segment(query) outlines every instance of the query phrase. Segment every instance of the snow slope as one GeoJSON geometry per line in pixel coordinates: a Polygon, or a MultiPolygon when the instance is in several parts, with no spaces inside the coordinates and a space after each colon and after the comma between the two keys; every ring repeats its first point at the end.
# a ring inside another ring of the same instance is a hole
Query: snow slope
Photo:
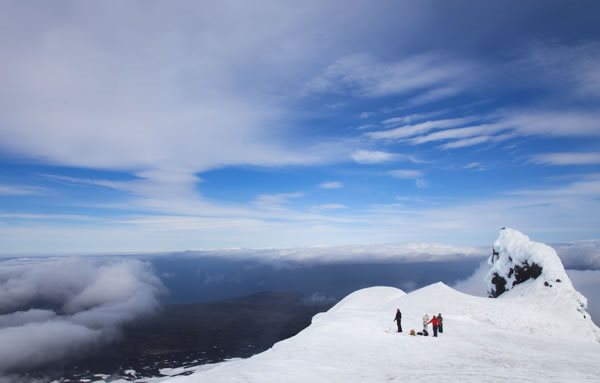
{"type": "MultiPolygon", "coordinates": [[[[563,274],[564,283],[561,288],[549,288],[536,279],[525,281],[495,299],[471,296],[459,292],[439,282],[407,294],[393,287],[373,287],[352,293],[327,312],[315,316],[312,325],[294,337],[275,344],[270,350],[246,359],[199,367],[190,376],[168,377],[143,380],[147,382],[191,383],[198,382],[345,382],[557,382],[600,382],[600,332],[574,298],[578,294],[563,274]],[[444,315],[444,333],[437,338],[407,335],[410,328],[420,331],[422,314],[440,314],[444,315]],[[394,316],[397,307],[403,312],[404,334],[395,334],[394,316]]],[[[547,271],[555,278],[562,271],[551,266],[547,271]]],[[[510,249],[511,253],[525,251],[516,245],[510,249]]],[[[543,255],[536,260],[541,264],[547,264],[543,255]]],[[[528,239],[520,244],[529,248],[528,239]]]]}
{"type": "Polygon", "coordinates": [[[598,330],[588,318],[584,318],[575,310],[565,310],[565,304],[573,304],[569,297],[562,297],[547,289],[524,295],[510,294],[498,299],[476,297],[460,293],[441,283],[437,283],[408,294],[392,287],[375,287],[354,292],[327,313],[317,315],[309,327],[296,336],[276,344],[272,349],[248,359],[230,361],[211,366],[204,366],[192,375],[172,378],[160,378],[145,381],[166,381],[171,383],[214,382],[429,382],[442,380],[450,382],[512,382],[518,377],[519,382],[597,382],[600,376],[600,347],[598,330]],[[421,318],[424,313],[431,315],[442,312],[445,319],[444,334],[437,338],[406,335],[409,328],[420,329],[421,318]],[[392,321],[397,306],[401,308],[405,333],[396,335],[392,321]]]}

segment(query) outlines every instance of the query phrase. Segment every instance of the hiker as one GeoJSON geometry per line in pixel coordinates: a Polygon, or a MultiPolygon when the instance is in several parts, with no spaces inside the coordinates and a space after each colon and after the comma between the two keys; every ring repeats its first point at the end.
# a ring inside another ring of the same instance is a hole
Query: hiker
{"type": "Polygon", "coordinates": [[[439,322],[437,317],[434,315],[433,315],[431,320],[427,323],[431,323],[433,328],[433,336],[436,337],[437,337],[438,329],[439,322]]]}
{"type": "Polygon", "coordinates": [[[443,333],[443,318],[440,312],[438,315],[438,331],[439,333],[443,333]]]}
{"type": "Polygon", "coordinates": [[[429,320],[429,316],[426,314],[425,314],[422,319],[423,319],[423,334],[424,336],[428,336],[428,329],[427,331],[429,320]]]}
{"type": "Polygon", "coordinates": [[[398,330],[397,331],[398,333],[402,333],[402,328],[401,323],[402,315],[400,310],[398,307],[394,321],[398,322],[397,323],[398,330]]]}

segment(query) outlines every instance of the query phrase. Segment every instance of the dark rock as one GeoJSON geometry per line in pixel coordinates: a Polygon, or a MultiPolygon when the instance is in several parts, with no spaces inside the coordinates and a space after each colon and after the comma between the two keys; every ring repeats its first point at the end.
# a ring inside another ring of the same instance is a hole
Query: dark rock
{"type": "Polygon", "coordinates": [[[515,273],[515,280],[513,286],[524,282],[530,279],[535,279],[541,275],[542,271],[542,267],[535,263],[529,264],[527,260],[521,265],[514,265],[515,273]]]}
{"type": "Polygon", "coordinates": [[[497,252],[493,247],[492,252],[492,254],[491,259],[492,263],[496,261],[497,259],[498,261],[499,256],[499,252],[497,252]]]}
{"type": "MultiPolygon", "coordinates": [[[[494,298],[499,296],[503,293],[517,285],[529,280],[538,278],[542,273],[542,267],[535,263],[527,261],[517,264],[512,257],[508,256],[509,259],[512,264],[506,275],[501,275],[497,273],[492,273],[491,285],[493,286],[489,292],[488,290],[488,296],[494,298]],[[510,279],[513,279],[512,285],[507,286],[510,279]]],[[[494,249],[489,263],[493,264],[498,260],[500,256],[499,252],[494,249]]],[[[552,287],[548,283],[547,286],[552,287]]]]}
{"type": "Polygon", "coordinates": [[[495,287],[495,289],[488,293],[489,296],[495,298],[499,296],[506,291],[506,280],[498,275],[499,274],[495,273],[491,281],[492,283],[495,287]]]}

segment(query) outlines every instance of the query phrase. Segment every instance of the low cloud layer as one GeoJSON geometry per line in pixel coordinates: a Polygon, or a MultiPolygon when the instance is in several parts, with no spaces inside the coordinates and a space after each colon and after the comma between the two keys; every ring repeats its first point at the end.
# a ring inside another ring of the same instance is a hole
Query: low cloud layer
{"type": "Polygon", "coordinates": [[[0,263],[0,373],[30,369],[80,354],[94,347],[117,339],[121,325],[138,317],[150,314],[159,307],[157,296],[163,287],[148,264],[140,261],[99,262],[74,258],[66,259],[37,260],[32,262],[6,261],[0,263]]]}
{"type": "Polygon", "coordinates": [[[480,265],[474,272],[471,276],[466,279],[456,282],[453,286],[453,288],[461,292],[477,296],[487,296],[487,284],[483,281],[490,267],[485,260],[480,265]]]}
{"type": "Polygon", "coordinates": [[[552,245],[552,247],[556,249],[566,269],[587,270],[600,270],[600,240],[590,240],[588,241],[581,241],[572,243],[552,245]]]}
{"type": "MultiPolygon", "coordinates": [[[[188,257],[214,257],[234,259],[247,259],[276,264],[300,262],[307,263],[379,263],[383,262],[398,263],[433,262],[463,260],[480,258],[484,261],[490,254],[492,246],[471,246],[424,242],[414,242],[412,243],[399,243],[364,245],[322,246],[287,248],[275,248],[257,249],[241,248],[189,251],[178,253],[164,253],[168,255],[179,254],[188,257]]],[[[550,245],[557,251],[566,269],[587,270],[600,270],[600,240],[592,240],[550,245]]]]}
{"type": "Polygon", "coordinates": [[[462,246],[437,243],[409,243],[405,244],[359,245],[337,246],[322,246],[293,248],[253,249],[236,249],[201,251],[193,251],[182,253],[187,256],[214,257],[227,257],[237,259],[252,259],[274,264],[299,262],[308,263],[380,263],[384,262],[405,263],[447,261],[463,260],[471,258],[482,258],[487,255],[487,248],[472,246],[462,246]]]}
{"type": "Polygon", "coordinates": [[[588,299],[588,306],[587,311],[591,315],[593,322],[600,326],[600,299],[597,297],[600,297],[600,270],[587,270],[583,271],[577,270],[566,270],[568,275],[576,289],[588,299]]]}

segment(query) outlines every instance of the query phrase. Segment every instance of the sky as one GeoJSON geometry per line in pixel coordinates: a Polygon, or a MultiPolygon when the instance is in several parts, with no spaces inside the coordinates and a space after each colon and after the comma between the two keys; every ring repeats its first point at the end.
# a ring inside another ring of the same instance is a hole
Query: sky
{"type": "Polygon", "coordinates": [[[409,243],[441,243],[453,245],[491,246],[501,226],[513,227],[542,242],[563,243],[600,239],[600,30],[598,1],[536,1],[476,2],[458,1],[279,1],[159,2],[3,1],[0,10],[0,254],[141,252],[234,248],[281,248],[409,243]]]}

